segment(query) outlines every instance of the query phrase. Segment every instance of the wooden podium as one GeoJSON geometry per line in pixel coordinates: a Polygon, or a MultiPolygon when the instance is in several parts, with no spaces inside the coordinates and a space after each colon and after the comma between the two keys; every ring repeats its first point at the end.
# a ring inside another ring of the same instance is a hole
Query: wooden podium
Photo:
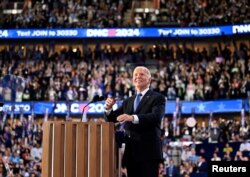
{"type": "Polygon", "coordinates": [[[49,121],[44,123],[43,132],[43,142],[42,146],[43,150],[42,161],[42,177],[115,177],[116,170],[115,149],[114,127],[113,123],[103,122],[99,123],[93,122],[69,122],[49,121]]]}

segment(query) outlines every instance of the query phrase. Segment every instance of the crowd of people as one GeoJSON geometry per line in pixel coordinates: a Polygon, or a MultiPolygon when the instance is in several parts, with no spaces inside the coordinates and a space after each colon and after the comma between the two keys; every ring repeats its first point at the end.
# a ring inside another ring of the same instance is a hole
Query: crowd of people
{"type": "MultiPolygon", "coordinates": [[[[235,41],[227,43],[214,43],[203,48],[183,43],[171,45],[162,41],[152,46],[126,46],[118,48],[114,46],[97,44],[94,49],[85,45],[82,49],[69,46],[58,51],[54,51],[54,46],[44,45],[33,45],[19,46],[9,45],[0,50],[0,101],[91,101],[95,95],[114,96],[122,100],[130,96],[135,92],[131,81],[133,67],[139,65],[148,65],[152,73],[151,89],[163,94],[167,100],[200,100],[229,99],[244,99],[250,96],[250,63],[249,44],[235,41]]],[[[21,14],[2,15],[7,4],[5,0],[0,2],[0,27],[4,29],[15,28],[39,28],[114,27],[135,27],[165,25],[172,26],[200,26],[221,25],[243,23],[249,23],[249,1],[212,1],[208,0],[198,1],[190,1],[160,0],[160,8],[148,13],[136,13],[130,23],[126,24],[124,20],[124,13],[131,8],[131,1],[123,0],[91,1],[87,0],[77,1],[56,0],[52,1],[25,1],[21,14]]],[[[185,125],[185,117],[177,127],[173,128],[172,118],[165,118],[163,129],[163,160],[159,170],[159,177],[177,175],[183,177],[188,177],[195,173],[207,172],[207,160],[242,161],[249,160],[250,145],[248,141],[249,137],[249,121],[242,126],[238,120],[213,119],[209,124],[201,123],[191,128],[185,125]],[[220,146],[213,149],[212,153],[208,153],[207,142],[219,142],[220,146]],[[172,145],[172,142],[192,142],[188,145],[178,146],[172,145]],[[238,143],[237,147],[232,145],[238,143]]],[[[32,115],[15,117],[1,113],[0,122],[0,176],[12,175],[41,177],[42,139],[42,123],[33,119],[32,115]]]]}
{"type": "MultiPolygon", "coordinates": [[[[142,64],[146,66],[149,59],[155,63],[150,65],[152,72],[151,88],[163,94],[169,100],[174,100],[178,97],[182,100],[200,100],[246,98],[250,89],[249,62],[249,48],[246,43],[216,44],[213,48],[193,49],[183,44],[174,46],[163,43],[148,48],[128,46],[118,49],[108,45],[102,48],[98,45],[94,48],[86,48],[83,52],[79,49],[75,50],[71,47],[52,52],[52,49],[47,46],[26,46],[28,48],[9,46],[0,51],[1,77],[1,100],[10,101],[28,101],[32,100],[39,101],[49,101],[62,100],[77,101],[92,100],[95,95],[113,95],[122,99],[126,98],[134,92],[131,80],[133,66],[142,64]]],[[[199,165],[212,159],[231,160],[249,160],[249,143],[245,140],[249,138],[249,124],[242,127],[239,121],[228,121],[224,119],[213,120],[210,125],[198,124],[192,130],[184,124],[180,124],[179,134],[174,128],[171,117],[164,119],[164,135],[163,140],[164,158],[159,171],[160,175],[166,175],[170,164],[174,165],[178,174],[187,177],[207,170],[206,166],[202,169],[199,165]],[[207,149],[203,148],[197,149],[198,144],[194,143],[187,146],[176,147],[171,145],[171,141],[176,141],[177,136],[181,142],[200,142],[204,144],[207,140],[211,142],[219,142],[224,146],[227,142],[234,143],[240,143],[230,153],[225,151],[223,146],[208,156],[207,149]]],[[[42,125],[25,116],[24,118],[15,118],[1,116],[1,146],[0,162],[3,175],[10,171],[21,176],[39,176],[41,172],[41,155],[42,125]]]]}
{"type": "Polygon", "coordinates": [[[169,166],[174,165],[175,171],[171,171],[173,176],[187,177],[195,174],[204,177],[202,176],[208,173],[208,161],[249,161],[250,155],[250,144],[249,121],[243,125],[239,120],[235,119],[229,120],[224,117],[213,118],[208,122],[204,119],[198,122],[195,126],[191,127],[186,123],[188,118],[183,118],[177,122],[177,126],[173,126],[172,118],[166,117],[163,121],[163,155],[164,159],[162,163],[162,168],[159,169],[162,176],[169,176],[169,166]]]}
{"type": "MultiPolygon", "coordinates": [[[[133,5],[132,1],[124,0],[108,0],[104,1],[96,0],[92,1],[86,0],[71,0],[67,1],[63,0],[45,1],[47,0],[41,1],[35,0],[33,1],[25,0],[20,14],[15,14],[3,15],[0,23],[1,28],[61,28],[92,27],[102,28],[103,27],[134,27],[157,26],[173,26],[177,27],[222,25],[246,23],[249,23],[250,15],[249,2],[245,0],[239,2],[234,0],[230,1],[222,0],[223,1],[201,0],[182,0],[178,1],[172,0],[159,0],[159,7],[147,7],[150,11],[144,10],[137,12],[137,5],[133,5]],[[131,14],[125,15],[126,12],[132,8],[133,12],[131,14]]],[[[5,0],[0,3],[0,9],[5,9],[9,1],[5,0]]],[[[140,5],[140,1],[134,3],[140,5]]]]}
{"type": "Polygon", "coordinates": [[[11,45],[1,50],[0,55],[1,70],[0,99],[7,101],[59,101],[63,100],[72,101],[82,101],[86,100],[91,101],[94,95],[101,95],[106,96],[111,95],[121,99],[128,97],[134,93],[134,89],[130,80],[133,67],[137,65],[149,65],[148,61],[153,61],[150,65],[152,72],[151,88],[161,93],[169,100],[176,100],[177,97],[181,100],[203,100],[226,99],[236,99],[240,98],[245,99],[249,96],[250,86],[250,71],[249,48],[246,43],[237,44],[233,42],[224,44],[220,43],[216,44],[209,48],[208,46],[201,49],[198,47],[192,48],[185,44],[169,45],[164,43],[146,47],[142,46],[137,47],[131,46],[121,47],[118,49],[111,45],[100,46],[98,43],[95,48],[89,48],[85,45],[82,52],[79,48],[75,49],[70,46],[59,51],[52,51],[53,47],[45,46],[16,46],[11,45]]]}
{"type": "MultiPolygon", "coordinates": [[[[80,1],[72,0],[67,1],[63,0],[44,1],[36,0],[31,1],[27,0],[28,1],[24,1],[22,11],[20,14],[11,14],[3,16],[2,23],[2,28],[63,28],[96,27],[100,28],[105,27],[119,27],[123,26],[123,18],[125,10],[130,7],[130,1],[126,0],[114,0],[102,1],[96,0],[92,1],[88,0],[84,0],[80,1]]],[[[8,6],[8,1],[2,1],[2,9],[6,9],[7,4],[8,6]]]]}
{"type": "MultiPolygon", "coordinates": [[[[250,157],[250,134],[248,120],[243,128],[240,121],[236,119],[228,120],[224,117],[215,117],[209,124],[205,119],[204,122],[198,121],[194,127],[190,127],[186,124],[187,118],[183,115],[177,127],[179,131],[173,126],[174,123],[172,118],[166,116],[163,120],[163,132],[162,136],[163,144],[163,158],[159,170],[159,177],[168,177],[169,167],[173,165],[176,171],[171,171],[172,176],[176,175],[179,177],[189,177],[195,174],[207,173],[208,171],[207,161],[248,161],[250,157]]],[[[42,130],[43,121],[42,121],[31,115],[25,115],[7,116],[5,119],[1,112],[0,133],[0,176],[7,176],[7,174],[11,174],[23,177],[37,177],[41,176],[42,146],[42,142],[43,128],[42,130]]],[[[53,119],[57,120],[56,115],[53,119]]]]}
{"type": "MultiPolygon", "coordinates": [[[[246,98],[249,86],[249,49],[245,43],[233,44],[234,50],[229,44],[225,45],[220,44],[210,50],[206,48],[199,50],[193,50],[183,44],[182,47],[172,48],[166,44],[155,45],[147,50],[141,46],[137,48],[127,47],[127,51],[122,48],[118,50],[109,46],[102,48],[98,45],[93,49],[89,48],[83,52],[79,49],[70,48],[51,53],[50,48],[37,46],[27,47],[25,51],[21,46],[17,49],[12,46],[7,47],[1,51],[1,100],[10,101],[15,95],[15,101],[27,101],[32,100],[41,101],[68,100],[73,101],[82,100],[91,100],[95,94],[102,95],[112,94],[123,99],[129,96],[134,92],[130,78],[133,65],[146,64],[149,59],[156,61],[151,67],[153,73],[151,87],[155,90],[162,93],[169,100],[175,100],[177,96],[183,100],[190,100],[199,99],[206,100],[213,99],[246,98]],[[202,86],[203,97],[196,97],[196,90],[190,98],[188,82],[191,78],[195,90],[202,86]],[[225,83],[226,94],[222,98],[218,88],[225,83]],[[211,87],[210,97],[205,97],[207,84],[211,87]],[[183,91],[182,97],[177,94],[179,83],[183,91]],[[230,88],[228,85],[234,85],[236,90],[229,92],[230,88]],[[234,91],[238,92],[237,96],[232,96],[234,91]],[[221,57],[218,62],[215,57],[221,57]]],[[[165,119],[163,143],[164,159],[159,170],[160,175],[166,175],[169,164],[175,165],[176,173],[184,177],[199,173],[208,168],[200,169],[199,165],[212,159],[231,160],[248,160],[249,146],[245,140],[249,138],[249,128],[248,124],[242,129],[239,121],[213,120],[210,125],[199,124],[191,130],[184,124],[180,124],[179,134],[174,133],[173,125],[170,117],[165,119]],[[206,148],[196,149],[197,145],[193,143],[188,146],[179,147],[171,146],[171,141],[176,141],[176,136],[183,142],[190,141],[203,142],[207,140],[219,142],[223,145],[228,142],[236,142],[243,143],[242,147],[238,146],[233,148],[233,151],[224,153],[224,147],[220,147],[208,157],[206,148]]],[[[24,118],[9,118],[5,119],[1,116],[1,164],[3,176],[9,171],[22,176],[39,176],[41,172],[41,153],[42,125],[25,116],[24,118]]]]}
{"type": "MultiPolygon", "coordinates": [[[[248,1],[231,1],[223,0],[219,1],[207,0],[178,0],[180,1],[172,0],[160,0],[160,9],[149,10],[148,13],[144,11],[135,12],[134,21],[137,27],[148,26],[159,26],[186,27],[205,26],[228,25],[245,23],[249,23],[250,15],[249,11],[250,6],[248,1]]],[[[152,7],[148,7],[149,9],[152,7]]]]}
{"type": "Polygon", "coordinates": [[[7,116],[5,120],[1,112],[0,139],[0,176],[5,177],[11,177],[15,176],[26,177],[37,177],[41,176],[42,143],[42,126],[39,122],[34,120],[31,116],[27,117],[21,114],[20,117],[8,117],[7,116]]]}

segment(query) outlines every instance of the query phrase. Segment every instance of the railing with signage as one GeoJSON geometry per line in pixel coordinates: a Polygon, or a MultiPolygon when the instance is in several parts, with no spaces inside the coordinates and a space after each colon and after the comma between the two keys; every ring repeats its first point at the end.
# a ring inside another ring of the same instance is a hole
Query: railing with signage
{"type": "Polygon", "coordinates": [[[224,35],[245,34],[250,33],[250,24],[241,24],[239,25],[218,26],[208,27],[204,27],[168,28],[169,27],[161,28],[87,28],[65,29],[12,29],[0,30],[0,39],[24,39],[45,38],[128,38],[126,37],[135,38],[157,38],[169,36],[170,37],[212,37],[224,35]]]}
{"type": "MultiPolygon", "coordinates": [[[[22,102],[18,103],[4,102],[2,108],[3,112],[10,114],[13,109],[15,114],[19,114],[22,109],[24,114],[32,114],[30,113],[39,114],[45,114],[46,112],[50,114],[67,114],[69,113],[73,115],[77,115],[82,113],[82,108],[89,102],[30,102],[22,102]]],[[[249,111],[249,106],[247,100],[231,100],[209,101],[194,101],[190,102],[186,101],[180,102],[180,108],[182,114],[191,114],[195,111],[195,114],[208,114],[212,112],[215,113],[222,113],[241,112],[243,108],[245,111],[249,111]]],[[[87,114],[97,115],[103,114],[104,110],[104,101],[100,102],[94,103],[89,104],[85,110],[87,114]]],[[[165,114],[171,114],[176,111],[176,101],[166,101],[165,114]]],[[[114,107],[114,109],[123,103],[118,101],[114,107]]]]}

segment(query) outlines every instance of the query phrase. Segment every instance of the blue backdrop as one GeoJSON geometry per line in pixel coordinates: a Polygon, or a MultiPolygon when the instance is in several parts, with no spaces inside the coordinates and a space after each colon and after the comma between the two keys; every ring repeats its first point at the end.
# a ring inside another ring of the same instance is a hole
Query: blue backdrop
{"type": "MultiPolygon", "coordinates": [[[[46,111],[51,114],[54,111],[55,114],[68,114],[70,109],[70,114],[81,114],[83,107],[89,102],[70,102],[72,103],[66,102],[22,102],[18,103],[4,102],[3,108],[2,108],[4,112],[10,113],[14,109],[15,114],[19,114],[22,108],[24,114],[31,114],[32,112],[36,114],[44,114],[46,111]]],[[[239,112],[243,109],[248,112],[249,108],[248,101],[239,99],[237,100],[231,100],[209,101],[196,101],[190,102],[186,101],[180,102],[182,114],[192,114],[193,112],[196,114],[208,114],[212,112],[215,113],[222,113],[239,112]]],[[[93,103],[88,106],[85,111],[89,114],[103,114],[104,108],[104,101],[101,102],[93,103]]],[[[166,101],[165,114],[173,114],[176,110],[177,105],[175,101],[166,101]]],[[[116,103],[115,108],[123,103],[121,101],[116,103]]]]}

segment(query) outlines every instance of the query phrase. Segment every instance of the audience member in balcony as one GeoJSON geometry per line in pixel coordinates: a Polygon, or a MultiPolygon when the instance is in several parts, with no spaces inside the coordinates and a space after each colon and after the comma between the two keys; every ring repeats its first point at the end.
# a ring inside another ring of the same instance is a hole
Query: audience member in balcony
{"type": "Polygon", "coordinates": [[[49,87],[47,91],[46,92],[46,96],[48,100],[49,101],[54,102],[52,101],[56,101],[58,96],[57,95],[56,91],[55,91],[54,87],[49,87]]]}
{"type": "Polygon", "coordinates": [[[31,149],[30,152],[31,157],[32,157],[35,162],[41,162],[42,156],[42,148],[40,144],[36,142],[34,142],[34,144],[31,149]]]}
{"type": "Polygon", "coordinates": [[[6,87],[4,88],[3,89],[3,99],[7,101],[12,101],[12,93],[11,95],[12,92],[11,87],[6,87]]]}
{"type": "Polygon", "coordinates": [[[195,149],[191,149],[191,154],[188,158],[187,160],[192,164],[197,164],[199,159],[199,158],[196,153],[196,150],[195,149]]]}
{"type": "Polygon", "coordinates": [[[222,161],[232,161],[231,152],[228,150],[224,151],[223,152],[223,156],[222,161]]]}
{"type": "Polygon", "coordinates": [[[89,85],[88,89],[87,87],[88,93],[88,100],[90,101],[94,99],[92,98],[96,95],[103,95],[102,90],[96,81],[93,80],[91,84],[92,85],[89,85]]]}
{"type": "Polygon", "coordinates": [[[179,175],[180,177],[184,177],[184,176],[186,173],[185,169],[183,164],[180,164],[179,167],[179,175]]]}
{"type": "Polygon", "coordinates": [[[163,162],[161,163],[160,163],[159,168],[159,172],[158,175],[159,173],[158,177],[165,177],[165,166],[163,162]]]}
{"type": "Polygon", "coordinates": [[[213,158],[212,156],[211,161],[221,161],[221,159],[218,155],[217,153],[213,153],[213,158]]]}
{"type": "Polygon", "coordinates": [[[76,101],[78,98],[78,92],[77,92],[75,87],[69,86],[67,91],[66,92],[66,97],[67,101],[76,101]]]}
{"type": "Polygon", "coordinates": [[[162,148],[163,150],[163,157],[164,163],[165,165],[169,164],[171,151],[171,147],[166,143],[167,144],[164,144],[162,148]]]}
{"type": "Polygon", "coordinates": [[[184,146],[182,147],[183,149],[182,148],[181,158],[182,162],[189,160],[188,159],[192,154],[189,146],[184,146]]]}
{"type": "Polygon", "coordinates": [[[212,123],[209,134],[210,134],[210,137],[211,141],[218,141],[220,132],[219,126],[217,120],[213,120],[212,123]]]}
{"type": "Polygon", "coordinates": [[[233,82],[235,83],[230,83],[229,86],[229,97],[231,98],[235,98],[233,99],[238,98],[240,97],[240,90],[238,80],[237,82],[235,78],[233,82]]]}
{"type": "Polygon", "coordinates": [[[219,127],[220,131],[218,139],[219,142],[228,142],[229,138],[229,129],[228,124],[225,120],[225,119],[220,117],[219,120],[219,127]]]}
{"type": "Polygon", "coordinates": [[[207,173],[208,171],[208,164],[205,157],[204,156],[200,156],[199,159],[199,161],[197,165],[197,172],[200,173],[207,173]]]}
{"type": "Polygon", "coordinates": [[[247,139],[246,139],[240,144],[239,151],[243,152],[244,151],[249,151],[250,153],[250,141],[249,143],[247,139]]]}
{"type": "Polygon", "coordinates": [[[228,144],[230,143],[226,143],[225,146],[224,148],[223,146],[223,153],[227,152],[232,153],[233,152],[233,148],[228,144]]]}
{"type": "Polygon", "coordinates": [[[172,81],[171,83],[170,81],[170,84],[167,90],[167,96],[168,100],[176,100],[176,90],[174,86],[176,84],[172,81]]]}
{"type": "Polygon", "coordinates": [[[193,167],[191,162],[187,161],[185,161],[183,162],[184,170],[185,170],[184,174],[188,174],[189,175],[194,172],[194,167],[193,167]]]}
{"type": "Polygon", "coordinates": [[[180,80],[177,81],[176,92],[176,97],[179,98],[181,99],[179,100],[184,100],[185,94],[185,88],[184,90],[185,84],[180,80]]]}
{"type": "Polygon", "coordinates": [[[193,82],[193,80],[194,79],[190,78],[186,88],[186,94],[185,99],[189,101],[190,101],[194,100],[194,96],[196,88],[196,86],[193,82]]]}
{"type": "Polygon", "coordinates": [[[169,177],[179,177],[179,169],[174,163],[173,159],[170,159],[170,163],[168,165],[166,169],[166,175],[164,176],[169,177]]]}
{"type": "Polygon", "coordinates": [[[234,157],[234,161],[243,161],[244,160],[243,153],[241,151],[237,151],[234,157]]]}

